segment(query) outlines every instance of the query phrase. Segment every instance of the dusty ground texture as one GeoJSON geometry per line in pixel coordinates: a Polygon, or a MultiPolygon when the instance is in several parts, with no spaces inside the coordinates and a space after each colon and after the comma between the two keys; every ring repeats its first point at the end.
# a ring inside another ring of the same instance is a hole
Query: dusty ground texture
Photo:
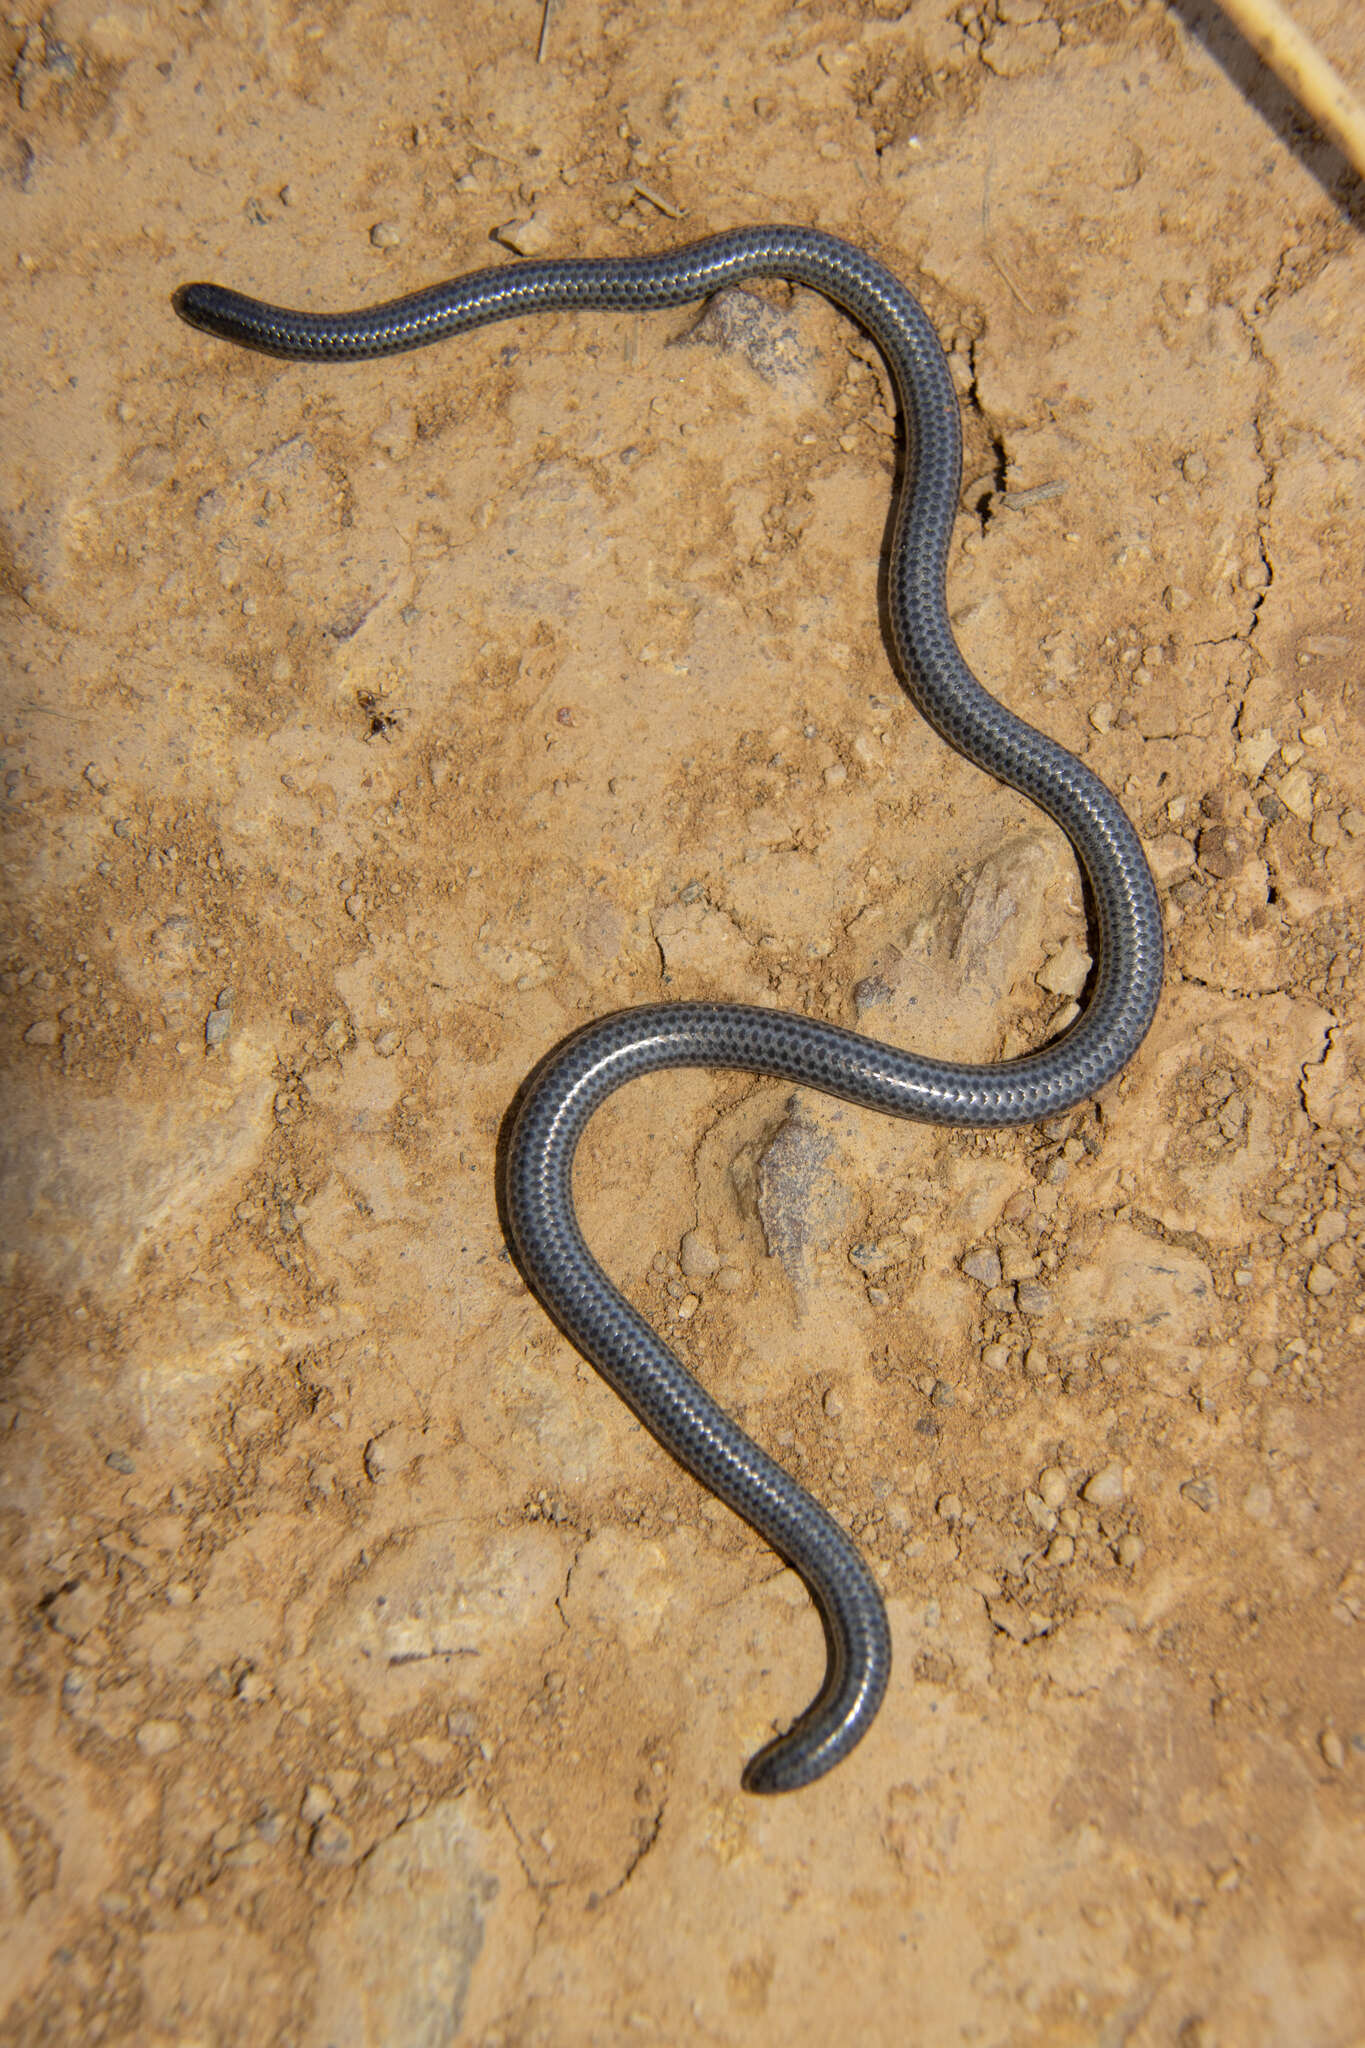
{"type": "MultiPolygon", "coordinates": [[[[1365,1538],[1357,1476],[1365,1403],[1365,1025],[1362,1021],[1365,272],[1350,186],[1242,52],[1223,63],[1164,5],[1024,1],[560,7],[538,66],[539,7],[138,6],[17,0],[3,150],[4,290],[6,1284],[3,1891],[6,2041],[527,2048],[636,2041],[1359,2048],[1365,1887],[1365,1538]],[[1044,1040],[1084,985],[1088,935],[1070,855],[1030,808],[945,752],[900,695],[874,602],[897,450],[891,399],[873,350],[820,300],[777,288],[699,316],[545,318],[379,365],[305,369],[234,352],[175,321],[172,287],[203,275],[318,308],[361,303],[489,262],[498,229],[527,249],[616,253],[768,217],[814,222],[873,248],[921,292],[952,353],[968,447],[950,598],[966,652],[990,685],[1118,789],[1148,842],[1169,918],[1169,988],[1149,1043],[1105,1099],[1046,1128],[983,1138],[900,1126],[739,1078],[684,1076],[634,1086],[597,1119],[580,1165],[585,1225],[607,1266],[729,1406],[845,1519],[884,1579],[896,1643],[891,1695],[865,1746],[817,1788],[768,1804],[739,1793],[741,1761],[815,1689],[821,1633],[798,1582],[663,1456],[549,1326],[506,1256],[493,1183],[500,1122],[534,1061],[585,1016],[662,996],[741,996],[846,1021],[921,1048],[995,1059],[1044,1040]]],[[[1365,30],[1347,0],[1298,10],[1359,87],[1365,30]]]]}

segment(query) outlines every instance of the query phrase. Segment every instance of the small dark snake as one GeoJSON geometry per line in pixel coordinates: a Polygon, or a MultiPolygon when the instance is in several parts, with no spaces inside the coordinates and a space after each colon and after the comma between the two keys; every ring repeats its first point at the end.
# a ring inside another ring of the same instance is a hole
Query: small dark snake
{"type": "Polygon", "coordinates": [[[817,1697],[795,1723],[751,1758],[742,1781],[754,1793],[803,1787],[844,1757],[869,1729],[889,1682],[890,1634],[882,1597],[870,1570],[833,1518],[733,1423],[604,1274],[584,1243],[572,1201],[572,1172],[577,1144],[592,1113],[621,1084],[659,1068],[739,1069],[809,1087],[891,1115],[951,1125],[998,1127],[1048,1118],[1093,1095],[1129,1061],[1152,1020],[1162,983],[1163,930],[1155,890],[1136,834],[1116,799],[1085,765],[997,704],[968,671],[954,640],[945,603],[945,567],[960,491],[961,435],[955,388],[936,336],[916,298],[874,258],[823,232],[794,226],[736,229],[663,254],[629,259],[531,260],[462,277],[366,310],[330,315],[282,310],[207,283],[188,284],[175,296],[179,313],[195,326],[253,349],[291,358],[354,360],[403,351],[506,318],[560,310],[646,311],[679,306],[751,278],[776,277],[814,288],[850,315],[880,348],[896,385],[907,439],[906,461],[889,564],[887,599],[895,654],[914,703],[949,746],[1044,809],[1072,842],[1090,889],[1099,958],[1085,1012],[1059,1039],[1024,1057],[987,1066],[929,1059],[826,1024],[774,1010],[726,1003],[681,1003],[616,1012],[574,1034],[544,1061],[526,1086],[506,1157],[506,1208],[523,1272],[551,1317],[675,1459],[763,1536],[803,1579],[825,1623],[828,1669],[817,1697]]]}

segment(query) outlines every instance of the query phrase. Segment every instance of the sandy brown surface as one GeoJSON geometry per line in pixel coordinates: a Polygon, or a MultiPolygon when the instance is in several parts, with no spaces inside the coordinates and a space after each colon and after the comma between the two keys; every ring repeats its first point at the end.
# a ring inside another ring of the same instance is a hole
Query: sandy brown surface
{"type": "MultiPolygon", "coordinates": [[[[1025,1],[560,7],[538,66],[539,5],[155,7],[16,0],[3,145],[4,933],[6,1392],[1,1984],[5,2041],[516,2048],[645,2042],[1358,2048],[1365,2039],[1365,1532],[1358,1479],[1365,1410],[1365,1022],[1362,1017],[1365,263],[1340,164],[1235,48],[1225,68],[1166,6],[1025,1]],[[1046,1039],[1085,979],[1086,927],[1070,855],[1037,814],[943,750],[899,693],[874,600],[897,446],[889,390],[870,346],[817,298],[776,289],[710,320],[552,317],[377,365],[308,369],[240,354],[177,323],[168,295],[195,276],[318,308],[367,302],[492,260],[494,230],[551,252],[635,252],[769,217],[814,222],[873,248],[924,296],[963,393],[968,468],[949,595],[965,650],[988,684],[1118,789],[1148,843],[1169,919],[1169,988],[1149,1043],[1104,1100],[1045,1128],[983,1138],[902,1126],[732,1076],[681,1076],[633,1086],[596,1120],[580,1166],[585,1227],[606,1265],[733,1411],[846,1521],[884,1580],[897,1656],[889,1699],[866,1744],[816,1788],[768,1803],[738,1791],[742,1760],[815,1690],[821,1632],[798,1581],[666,1459],[548,1324],[507,1258],[493,1187],[499,1124],[534,1061],[584,1017],[663,996],[740,996],[845,1021],[926,1050],[995,1059],[1046,1039]]],[[[1365,29],[1349,0],[1303,0],[1298,13],[1362,87],[1365,29]]]]}

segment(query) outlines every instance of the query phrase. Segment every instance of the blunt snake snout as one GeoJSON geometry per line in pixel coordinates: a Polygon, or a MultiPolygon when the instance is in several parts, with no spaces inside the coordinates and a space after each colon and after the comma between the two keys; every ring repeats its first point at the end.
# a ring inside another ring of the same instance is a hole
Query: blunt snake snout
{"type": "Polygon", "coordinates": [[[809,227],[764,226],[733,230],[657,256],[529,261],[488,269],[355,313],[321,314],[283,310],[206,283],[184,286],[175,301],[185,320],[222,338],[282,357],[347,361],[400,352],[496,321],[554,310],[659,311],[755,278],[774,277],[809,286],[841,307],[877,343],[896,386],[908,447],[886,582],[893,651],[912,699],[949,746],[1041,807],[1069,838],[1088,882],[1098,937],[1098,962],[1086,1011],[1063,1037],[1026,1057],[991,1066],[932,1060],[802,1016],[724,1002],[647,1006],[607,1016],[576,1033],[540,1066],[516,1113],[505,1164],[506,1210],[524,1272],[549,1314],[658,1439],[698,1480],[752,1525],[801,1575],[824,1620],[829,1657],[823,1686],[804,1714],[749,1761],[743,1781],[752,1792],[778,1792],[811,1783],[846,1755],[870,1727],[888,1685],[891,1640],[881,1593],[867,1565],[834,1519],[735,1425],[606,1276],[583,1241],[572,1199],[573,1158],[588,1118],[617,1086],[646,1072],[679,1067],[740,1069],[822,1091],[891,1115],[953,1125],[996,1127],[1047,1118],[1093,1095],[1129,1061],[1152,1020],[1161,987],[1163,935],[1156,894],[1134,829],[1114,796],[1083,763],[996,703],[966,667],[953,638],[945,601],[945,570],[960,486],[961,436],[955,389],[934,331],[918,302],[885,266],[853,246],[809,227]]]}

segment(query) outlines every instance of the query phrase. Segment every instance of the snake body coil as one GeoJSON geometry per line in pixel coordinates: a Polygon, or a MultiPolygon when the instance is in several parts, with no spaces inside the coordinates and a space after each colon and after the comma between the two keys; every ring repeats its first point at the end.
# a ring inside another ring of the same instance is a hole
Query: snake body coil
{"type": "Polygon", "coordinates": [[[751,278],[777,277],[816,289],[851,316],[880,348],[896,385],[907,438],[905,481],[896,518],[886,591],[895,652],[911,696],[932,726],[958,752],[1041,807],[1071,840],[1090,888],[1099,945],[1089,1005],[1066,1035],[1029,1056],[992,1066],[927,1059],[821,1022],[758,1007],[706,1002],[644,1007],[610,1015],[575,1034],[543,1063],[526,1089],[512,1132],[506,1166],[507,1213],[525,1275],[554,1320],[658,1439],[702,1483],[754,1527],[802,1576],[824,1620],[829,1660],[823,1687],[800,1719],[750,1760],[742,1781],[751,1792],[787,1791],[813,1781],[848,1753],[870,1726],[889,1681],[890,1637],[882,1599],[869,1569],[837,1523],[728,1418],[598,1267],[576,1221],[570,1180],[578,1142],[593,1111],[622,1083],[663,1067],[733,1068],[782,1079],[897,1116],[948,1124],[999,1127],[1049,1117],[1092,1095],[1128,1062],[1151,1022],[1161,988],[1163,939],[1157,898],[1136,834],[1116,799],[1081,762],[997,704],[967,669],[952,636],[945,600],[945,568],[960,486],[961,436],[955,388],[933,329],[915,298],[875,259],[826,233],[800,227],[766,226],[730,231],[664,254],[628,259],[533,260],[472,274],[363,311],[330,315],[282,310],[205,283],[183,287],[175,302],[186,320],[223,338],[279,356],[345,361],[399,352],[500,320],[553,310],[645,311],[680,306],[751,278]]]}

